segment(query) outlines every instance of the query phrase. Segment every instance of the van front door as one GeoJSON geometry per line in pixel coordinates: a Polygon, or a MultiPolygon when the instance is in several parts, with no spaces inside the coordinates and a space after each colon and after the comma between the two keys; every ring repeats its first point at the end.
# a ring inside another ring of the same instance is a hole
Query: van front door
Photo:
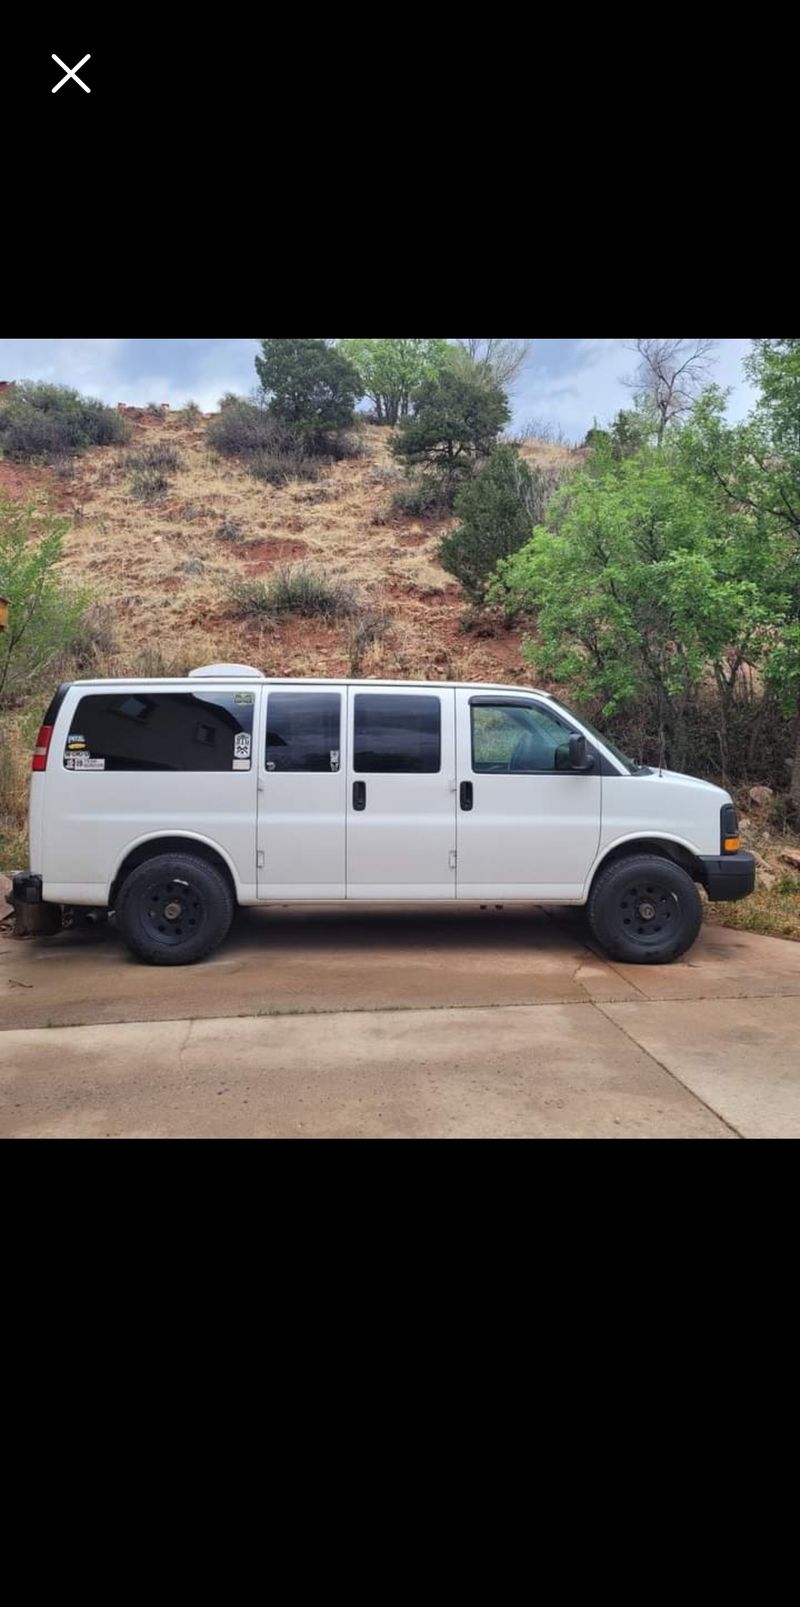
{"type": "Polygon", "coordinates": [[[345,898],[345,833],[344,694],[342,689],[302,686],[267,690],[264,699],[266,707],[259,758],[257,854],[258,898],[276,900],[332,900],[345,898]]]}
{"type": "Polygon", "coordinates": [[[450,688],[351,688],[347,778],[347,899],[403,900],[455,898],[455,756],[454,691],[450,688]]]}
{"type": "Polygon", "coordinates": [[[597,755],[594,769],[585,774],[565,771],[566,745],[574,729],[554,710],[532,698],[510,694],[472,694],[466,689],[457,691],[459,809],[458,813],[458,898],[578,900],[596,854],[600,836],[602,783],[597,755]]]}

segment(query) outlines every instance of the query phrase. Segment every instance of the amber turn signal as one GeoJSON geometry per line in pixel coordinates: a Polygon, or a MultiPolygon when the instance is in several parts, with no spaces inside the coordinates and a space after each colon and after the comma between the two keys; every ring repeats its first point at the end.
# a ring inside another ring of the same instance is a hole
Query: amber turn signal
{"type": "Polygon", "coordinates": [[[723,839],[723,850],[726,852],[736,852],[740,850],[741,844],[740,836],[730,836],[723,839]]]}

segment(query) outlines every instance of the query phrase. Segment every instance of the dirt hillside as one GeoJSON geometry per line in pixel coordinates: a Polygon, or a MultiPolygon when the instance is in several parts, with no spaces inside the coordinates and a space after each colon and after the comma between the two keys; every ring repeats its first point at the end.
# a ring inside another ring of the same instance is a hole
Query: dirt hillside
{"type": "MultiPolygon", "coordinates": [[[[275,566],[303,562],[356,585],[367,603],[390,617],[386,635],[366,651],[359,674],[529,681],[531,671],[522,660],[519,634],[482,623],[475,635],[460,589],[438,564],[437,549],[446,521],[423,521],[391,512],[391,498],[403,476],[390,454],[388,431],[367,425],[358,432],[363,454],[335,465],[321,482],[274,488],[251,477],[243,466],[212,453],[206,443],[206,421],[144,415],[133,423],[134,436],[127,448],[96,448],[61,473],[0,463],[0,485],[14,496],[48,496],[72,520],[62,569],[70,582],[89,588],[94,599],[91,652],[84,673],[169,673],[218,659],[251,662],[269,674],[337,675],[351,671],[353,626],[293,618],[277,623],[237,619],[229,588],[237,578],[268,579],[275,566]],[[176,449],[181,463],[162,502],[143,504],[132,496],[128,455],[158,442],[176,449]]],[[[531,461],[568,461],[569,450],[532,442],[524,450],[531,461]]]]}

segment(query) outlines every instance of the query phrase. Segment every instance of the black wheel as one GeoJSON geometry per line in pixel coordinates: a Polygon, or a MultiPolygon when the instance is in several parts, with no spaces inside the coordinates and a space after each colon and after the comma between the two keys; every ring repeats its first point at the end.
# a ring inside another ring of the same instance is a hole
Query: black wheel
{"type": "Polygon", "coordinates": [[[638,855],[615,862],[598,875],[589,898],[588,919],[595,938],[611,957],[633,963],[666,963],[685,952],[697,938],[702,918],[702,908],[697,888],[689,875],[672,861],[653,855],[638,855]]]}
{"type": "Polygon", "coordinates": [[[223,941],[230,927],[234,912],[234,896],[226,876],[213,865],[187,854],[165,854],[146,861],[131,872],[125,880],[116,900],[116,919],[125,943],[138,958],[151,964],[178,965],[194,963],[208,955],[223,941]]]}

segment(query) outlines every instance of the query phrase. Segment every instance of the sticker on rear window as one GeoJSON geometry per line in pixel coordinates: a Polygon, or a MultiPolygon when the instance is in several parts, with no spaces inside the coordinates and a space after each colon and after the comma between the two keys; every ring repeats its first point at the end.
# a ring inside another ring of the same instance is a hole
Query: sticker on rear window
{"type": "Polygon", "coordinates": [[[244,770],[246,771],[250,769],[250,760],[234,759],[232,762],[232,768],[235,770],[244,770]]]}
{"type": "Polygon", "coordinates": [[[105,767],[105,758],[94,758],[84,753],[77,753],[65,756],[65,766],[70,769],[79,770],[103,771],[105,767]]]}
{"type": "Polygon", "coordinates": [[[234,755],[235,759],[249,759],[251,750],[251,737],[249,733],[242,732],[235,735],[234,743],[234,755]]]}
{"type": "Polygon", "coordinates": [[[254,703],[254,694],[251,692],[236,692],[234,695],[234,703],[238,705],[246,705],[254,703]]]}
{"type": "Polygon", "coordinates": [[[81,735],[72,733],[67,737],[67,750],[78,750],[87,748],[85,738],[81,735]]]}

